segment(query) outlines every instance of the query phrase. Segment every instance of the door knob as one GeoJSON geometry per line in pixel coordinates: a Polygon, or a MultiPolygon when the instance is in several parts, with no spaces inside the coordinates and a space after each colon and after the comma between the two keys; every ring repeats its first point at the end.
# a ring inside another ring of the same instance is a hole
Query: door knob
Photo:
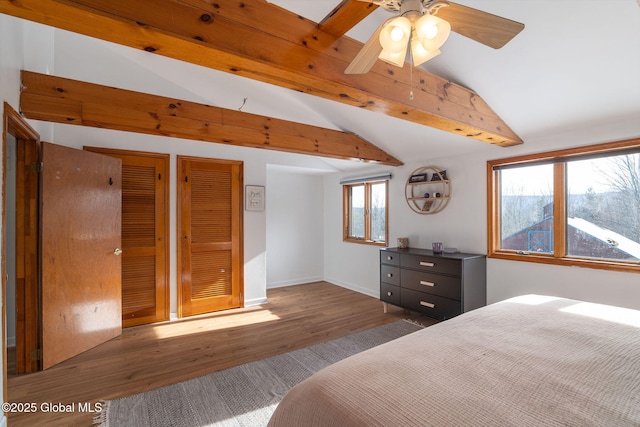
{"type": "Polygon", "coordinates": [[[113,251],[114,255],[118,256],[122,254],[124,252],[119,248],[117,248],[113,251]]]}

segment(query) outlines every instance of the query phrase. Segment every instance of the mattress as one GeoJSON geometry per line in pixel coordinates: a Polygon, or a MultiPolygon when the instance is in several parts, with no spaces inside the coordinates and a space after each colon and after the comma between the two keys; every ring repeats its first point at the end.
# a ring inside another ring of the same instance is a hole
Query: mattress
{"type": "Polygon", "coordinates": [[[272,416],[268,426],[504,426],[640,426],[640,311],[555,297],[528,295],[511,299],[474,310],[345,359],[318,372],[289,391],[272,416]]]}

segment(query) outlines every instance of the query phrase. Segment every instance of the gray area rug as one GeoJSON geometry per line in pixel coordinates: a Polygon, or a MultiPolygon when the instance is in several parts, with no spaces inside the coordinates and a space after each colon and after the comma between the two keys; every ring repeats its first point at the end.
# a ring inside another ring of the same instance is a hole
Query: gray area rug
{"type": "Polygon", "coordinates": [[[406,320],[401,320],[330,341],[280,355],[242,365],[176,384],[116,400],[106,402],[104,411],[95,421],[102,427],[152,427],[161,426],[182,427],[211,426],[265,426],[279,402],[290,388],[324,367],[357,353],[423,328],[423,326],[406,320]]]}

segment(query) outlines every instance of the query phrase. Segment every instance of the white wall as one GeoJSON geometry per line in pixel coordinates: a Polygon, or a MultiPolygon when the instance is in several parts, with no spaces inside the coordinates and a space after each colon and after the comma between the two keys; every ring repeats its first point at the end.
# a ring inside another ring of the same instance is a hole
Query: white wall
{"type": "MultiPolygon", "coordinates": [[[[311,176],[268,166],[273,164],[327,171],[331,169],[318,158],[207,143],[31,121],[44,140],[79,148],[86,145],[166,153],[171,154],[171,201],[170,236],[176,236],[176,155],[243,160],[246,184],[265,185],[267,198],[266,212],[245,212],[245,299],[247,304],[264,302],[267,287],[324,279],[375,297],[379,294],[378,247],[342,243],[342,195],[339,179],[347,174],[311,176]]],[[[486,253],[486,160],[565,147],[590,144],[640,136],[639,122],[609,123],[592,128],[584,127],[558,135],[553,139],[528,141],[522,146],[504,149],[469,140],[469,153],[461,156],[430,158],[428,154],[417,153],[411,163],[399,168],[376,168],[394,174],[390,187],[390,245],[399,237],[410,237],[410,246],[427,247],[436,240],[468,252],[486,253]],[[405,179],[415,169],[426,164],[446,168],[452,180],[452,199],[445,210],[435,215],[419,215],[410,210],[404,198],[405,179]]],[[[19,70],[24,69],[150,93],[205,103],[212,94],[223,93],[229,104],[237,109],[248,94],[250,106],[257,93],[235,93],[229,88],[219,86],[196,66],[187,65],[190,87],[175,85],[169,59],[0,15],[0,95],[18,110],[19,70]]],[[[640,308],[640,289],[638,275],[488,259],[488,301],[493,302],[513,295],[532,292],[547,293],[640,308]]],[[[173,242],[170,255],[171,312],[176,312],[176,250],[173,242]]],[[[272,105],[274,111],[280,108],[298,108],[294,105],[272,105]]]]}
{"type": "Polygon", "coordinates": [[[266,191],[267,215],[266,237],[267,241],[267,288],[272,288],[323,280],[323,238],[324,208],[323,180],[321,176],[297,173],[272,166],[267,168],[267,187],[266,191]]]}
{"type": "MultiPolygon", "coordinates": [[[[170,313],[175,318],[177,311],[177,217],[176,174],[177,156],[181,155],[217,159],[239,160],[244,162],[244,185],[266,185],[266,157],[253,150],[232,146],[84,127],[55,124],[51,142],[80,149],[84,146],[90,146],[163,153],[170,154],[170,276],[170,313]]],[[[125,54],[130,53],[128,49],[63,31],[55,30],[55,50],[54,61],[55,75],[70,78],[123,88],[137,87],[138,91],[182,98],[194,98],[193,94],[181,92],[180,88],[135,61],[129,61],[125,54]]],[[[245,280],[244,293],[245,306],[266,302],[265,243],[266,212],[244,212],[244,276],[245,280]]],[[[35,47],[25,52],[27,58],[40,56],[40,51],[35,47]]],[[[146,56],[144,52],[135,52],[147,59],[153,59],[152,55],[146,56]]]]}
{"type": "MultiPolygon", "coordinates": [[[[481,142],[468,141],[473,152],[463,156],[430,159],[425,155],[423,159],[391,170],[393,177],[390,182],[389,219],[390,246],[395,246],[397,237],[410,237],[410,246],[430,248],[432,241],[443,241],[446,247],[455,247],[464,252],[487,253],[486,161],[523,154],[632,138],[640,136],[640,122],[634,119],[586,128],[578,128],[545,140],[527,141],[521,146],[506,148],[483,146],[481,142]],[[446,170],[452,182],[452,198],[445,210],[433,215],[420,215],[411,211],[404,198],[406,179],[416,167],[434,165],[446,170]]],[[[636,274],[572,267],[489,259],[487,263],[487,298],[489,303],[525,293],[540,293],[640,309],[640,276],[636,274]]],[[[329,281],[374,296],[379,296],[378,248],[343,242],[340,234],[342,195],[339,180],[343,174],[325,177],[325,278],[329,281]]]]}
{"type": "MultiPolygon", "coordinates": [[[[177,311],[176,186],[176,157],[181,155],[220,159],[241,160],[244,164],[244,185],[266,185],[268,197],[284,197],[271,203],[267,201],[267,210],[261,212],[244,211],[245,305],[260,304],[266,302],[267,274],[267,211],[271,204],[276,211],[271,217],[279,231],[270,237],[272,260],[289,259],[288,264],[279,264],[275,260],[269,272],[274,286],[322,279],[322,198],[314,194],[322,195],[322,180],[318,177],[288,173],[283,176],[276,173],[271,183],[267,184],[267,165],[307,167],[317,171],[334,170],[317,157],[306,156],[218,144],[68,125],[30,121],[45,141],[80,149],[84,146],[90,146],[163,153],[170,155],[170,290],[170,310],[173,317],[177,311]],[[292,246],[284,244],[280,236],[286,235],[288,241],[295,245],[306,243],[305,232],[318,246],[309,250],[291,250],[292,246]],[[305,217],[299,209],[303,205],[308,205],[311,212],[307,212],[305,217]]],[[[11,67],[16,78],[10,85],[17,90],[19,86],[18,70],[22,68],[47,74],[208,104],[208,97],[230,88],[217,86],[200,67],[182,63],[180,70],[191,77],[188,88],[176,84],[172,78],[175,62],[156,55],[32,23],[10,19],[27,28],[24,42],[18,43],[23,49],[16,51],[21,62],[11,67]]]]}

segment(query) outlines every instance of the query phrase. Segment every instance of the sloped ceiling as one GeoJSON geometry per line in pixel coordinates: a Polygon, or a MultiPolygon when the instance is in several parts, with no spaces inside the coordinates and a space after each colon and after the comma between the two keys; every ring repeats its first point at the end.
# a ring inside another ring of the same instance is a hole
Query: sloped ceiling
{"type": "MultiPolygon", "coordinates": [[[[426,70],[476,91],[523,140],[527,151],[535,151],[536,142],[576,129],[586,129],[609,122],[637,122],[640,135],[640,7],[636,0],[609,0],[605,2],[593,0],[459,0],[458,3],[505,17],[525,24],[525,29],[502,49],[495,50],[453,33],[442,49],[442,54],[422,66],[426,70]]],[[[367,112],[357,111],[346,115],[322,102],[310,100],[317,112],[339,126],[346,126],[406,162],[420,152],[429,152],[429,156],[438,157],[473,151],[491,151],[496,157],[509,156],[508,149],[486,146],[440,131],[398,122],[390,118],[372,118],[367,112]]],[[[332,0],[276,0],[271,2],[314,20],[320,20],[337,3],[332,0]]],[[[346,35],[364,42],[390,14],[380,8],[346,35]]]]}
{"type": "MultiPolygon", "coordinates": [[[[422,65],[424,69],[476,91],[491,107],[522,139],[528,151],[536,151],[536,142],[578,128],[583,130],[602,123],[640,121],[640,8],[636,0],[459,0],[459,3],[524,23],[526,29],[502,49],[495,50],[453,33],[443,48],[440,56],[422,65]]],[[[313,125],[355,133],[404,162],[475,152],[491,152],[494,157],[509,156],[509,148],[500,148],[439,130],[267,84],[120,46],[61,31],[55,42],[68,58],[83,61],[83,53],[98,47],[112,56],[153,74],[153,78],[135,81],[121,75],[92,79],[90,64],[85,64],[77,74],[64,76],[167,96],[177,96],[194,101],[313,125]],[[170,82],[163,89],[153,90],[155,86],[144,87],[155,79],[170,82]]],[[[336,5],[339,0],[276,0],[270,2],[319,23],[336,5]]],[[[363,43],[390,14],[380,8],[346,34],[363,43]]],[[[363,166],[350,162],[326,159],[332,170],[350,170],[363,166]]]]}

